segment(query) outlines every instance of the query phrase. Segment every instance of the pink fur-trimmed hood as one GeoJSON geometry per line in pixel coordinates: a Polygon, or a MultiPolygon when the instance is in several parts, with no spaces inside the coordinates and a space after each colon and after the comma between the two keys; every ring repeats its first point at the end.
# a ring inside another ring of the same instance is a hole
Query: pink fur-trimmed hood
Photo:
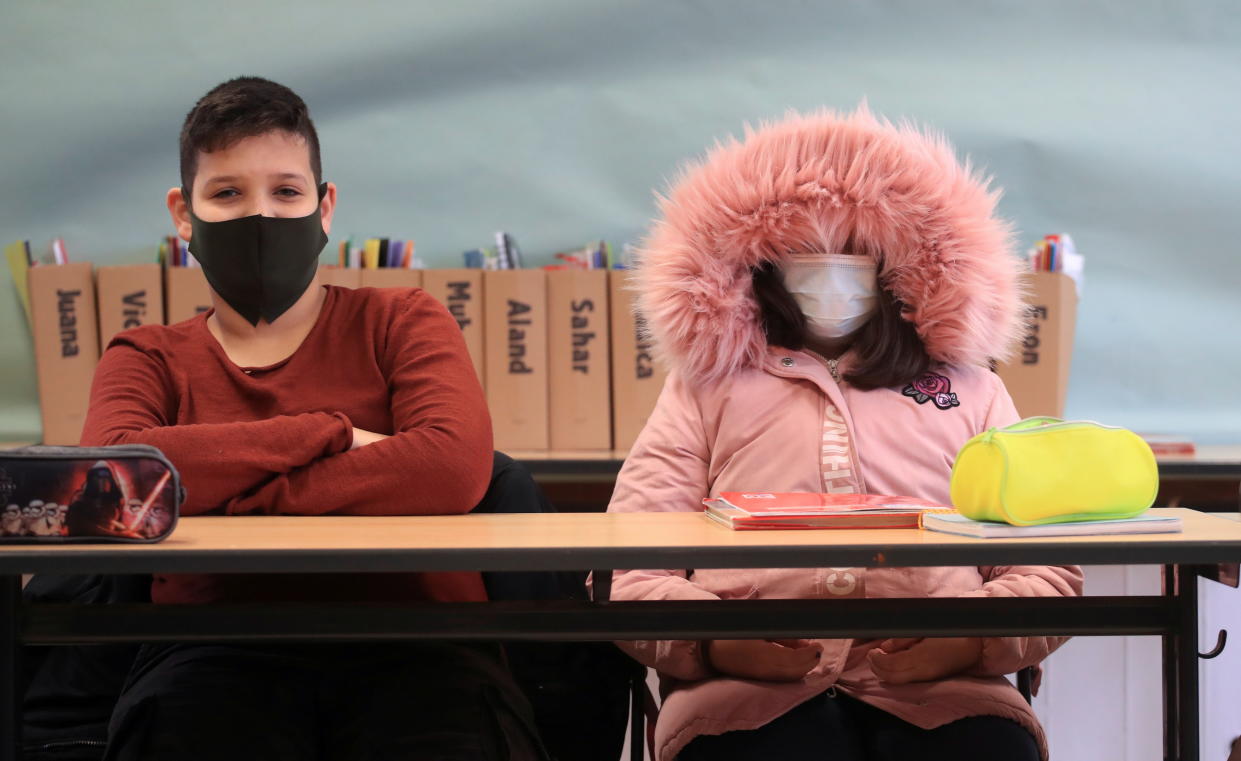
{"type": "Polygon", "coordinates": [[[752,288],[751,268],[766,262],[782,263],[791,252],[837,253],[849,242],[853,251],[878,260],[880,283],[902,302],[933,360],[952,365],[986,365],[990,359],[1007,359],[1023,330],[1023,308],[1010,224],[994,215],[999,193],[967,163],[959,163],[952,148],[941,135],[877,119],[864,105],[848,116],[826,111],[810,115],[790,114],[787,118],[716,145],[702,162],[687,167],[660,203],[662,213],[637,254],[637,301],[663,360],[693,382],[713,383],[745,368],[758,366],[767,349],[752,288]]]}

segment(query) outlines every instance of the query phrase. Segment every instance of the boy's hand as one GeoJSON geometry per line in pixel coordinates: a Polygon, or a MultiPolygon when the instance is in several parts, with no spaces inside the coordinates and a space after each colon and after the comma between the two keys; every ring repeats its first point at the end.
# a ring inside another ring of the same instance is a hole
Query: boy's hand
{"type": "Polygon", "coordinates": [[[976,664],[982,655],[982,640],[978,638],[913,638],[909,639],[889,639],[870,651],[868,657],[871,668],[880,681],[892,684],[901,684],[934,680],[954,675],[966,670],[976,664]]]}
{"type": "Polygon", "coordinates": [[[354,427],[353,430],[353,439],[350,448],[351,450],[360,448],[379,441],[389,438],[389,436],[368,431],[354,427]]]}
{"type": "Polygon", "coordinates": [[[723,673],[742,678],[772,681],[799,681],[819,663],[820,650],[804,641],[796,640],[769,641],[765,640],[711,640],[706,643],[706,657],[715,669],[723,673]]]}

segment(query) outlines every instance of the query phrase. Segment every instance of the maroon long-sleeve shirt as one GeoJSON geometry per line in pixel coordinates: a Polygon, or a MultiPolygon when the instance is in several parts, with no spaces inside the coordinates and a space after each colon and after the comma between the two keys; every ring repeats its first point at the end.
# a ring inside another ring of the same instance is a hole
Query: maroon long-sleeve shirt
{"type": "MultiPolygon", "coordinates": [[[[111,342],[94,375],[90,407],[81,441],[83,445],[142,443],[159,447],[177,468],[188,493],[181,515],[215,514],[364,515],[412,515],[468,512],[484,495],[491,471],[492,431],[485,400],[457,325],[443,306],[420,289],[346,289],[329,286],[317,323],[291,357],[268,367],[242,368],[232,363],[208,329],[205,314],[172,326],[145,326],[121,333],[111,342]],[[351,451],[352,427],[392,435],[379,442],[351,451]]],[[[151,591],[156,602],[202,602],[218,600],[484,600],[486,595],[477,573],[431,573],[427,574],[157,575],[151,591]]]]}

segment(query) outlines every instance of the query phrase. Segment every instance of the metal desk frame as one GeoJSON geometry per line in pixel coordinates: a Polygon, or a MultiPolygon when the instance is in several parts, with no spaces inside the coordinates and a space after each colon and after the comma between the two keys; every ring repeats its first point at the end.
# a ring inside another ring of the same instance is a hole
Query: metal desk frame
{"type": "Polygon", "coordinates": [[[169,550],[149,546],[141,552],[104,552],[78,547],[70,554],[51,547],[20,555],[0,553],[0,739],[0,761],[18,758],[20,697],[17,693],[21,646],[132,642],[363,642],[433,639],[480,640],[604,640],[691,638],[1067,635],[1072,636],[1160,635],[1164,642],[1165,760],[1198,760],[1198,569],[1241,559],[1241,541],[1185,541],[1162,544],[1068,543],[1037,539],[1005,544],[850,546],[587,547],[557,548],[486,546],[466,549],[265,551],[169,550]],[[23,604],[20,593],[20,573],[182,573],[361,572],[569,570],[596,568],[598,602],[425,603],[373,606],[287,604],[187,606],[23,604]],[[798,600],[660,601],[606,602],[613,568],[779,568],[1016,565],[1023,564],[1144,564],[1164,566],[1165,587],[1162,595],[1064,598],[962,598],[798,600]]]}

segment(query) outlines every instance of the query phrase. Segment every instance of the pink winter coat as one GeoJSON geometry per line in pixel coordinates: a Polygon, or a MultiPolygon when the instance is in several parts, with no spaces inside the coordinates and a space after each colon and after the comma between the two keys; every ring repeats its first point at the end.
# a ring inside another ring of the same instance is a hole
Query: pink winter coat
{"type": "MultiPolygon", "coordinates": [[[[635,271],[637,303],[658,354],[671,371],[662,396],[619,476],[609,511],[700,511],[702,498],[730,490],[849,491],[915,496],[947,503],[952,459],[970,436],[1018,419],[1011,399],[987,363],[1009,357],[1023,333],[1023,307],[1010,225],[994,214],[998,195],[936,134],[876,119],[864,107],[847,116],[829,112],[787,118],[717,145],[702,162],[687,167],[661,202],[661,214],[640,250],[635,271]],[[769,347],[753,287],[753,268],[781,264],[793,253],[850,253],[876,260],[880,285],[899,304],[934,364],[928,373],[900,387],[862,391],[846,383],[850,354],[835,369],[813,354],[769,347]]],[[[969,673],[931,683],[891,686],[877,682],[864,655],[878,643],[823,639],[820,665],[798,683],[776,683],[729,678],[711,670],[697,641],[626,642],[623,647],[662,675],[666,695],[655,731],[659,761],[670,761],[694,736],[760,727],[831,686],[926,729],[972,715],[1006,716],[1032,731],[1046,756],[1046,740],[1031,710],[1003,675],[1038,663],[1063,642],[1061,638],[987,638],[981,660],[969,673]]],[[[1079,595],[1083,579],[1078,568],[1017,566],[971,568],[756,570],[633,570],[615,572],[613,599],[717,599],[877,597],[1024,596],[1079,595]]]]}
{"type": "MultiPolygon", "coordinates": [[[[933,398],[923,403],[895,388],[863,392],[833,378],[824,362],[813,354],[772,348],[761,368],[742,371],[729,384],[695,390],[674,373],[668,380],[658,404],[623,467],[608,511],[700,511],[702,498],[726,491],[849,491],[916,496],[946,503],[953,456],[968,438],[990,426],[1007,425],[1018,418],[1000,379],[985,369],[936,369],[937,385],[956,395],[958,406],[938,407],[933,398]]],[[[864,657],[875,641],[819,640],[821,663],[802,682],[789,683],[749,681],[719,675],[708,666],[698,641],[647,641],[622,644],[634,657],[661,673],[665,696],[656,727],[657,759],[669,761],[695,736],[759,727],[832,686],[918,726],[930,729],[967,716],[996,714],[1027,727],[1046,753],[1045,737],[1030,707],[1003,676],[1039,662],[1063,642],[1060,638],[986,638],[981,662],[967,675],[930,683],[890,686],[879,683],[864,657]]],[[[689,579],[682,570],[634,570],[615,573],[611,597],[616,600],[994,596],[1080,595],[1082,578],[1078,568],[1014,566],[976,568],[696,570],[689,579]]],[[[841,361],[840,372],[848,368],[848,355],[841,361]]]]}

